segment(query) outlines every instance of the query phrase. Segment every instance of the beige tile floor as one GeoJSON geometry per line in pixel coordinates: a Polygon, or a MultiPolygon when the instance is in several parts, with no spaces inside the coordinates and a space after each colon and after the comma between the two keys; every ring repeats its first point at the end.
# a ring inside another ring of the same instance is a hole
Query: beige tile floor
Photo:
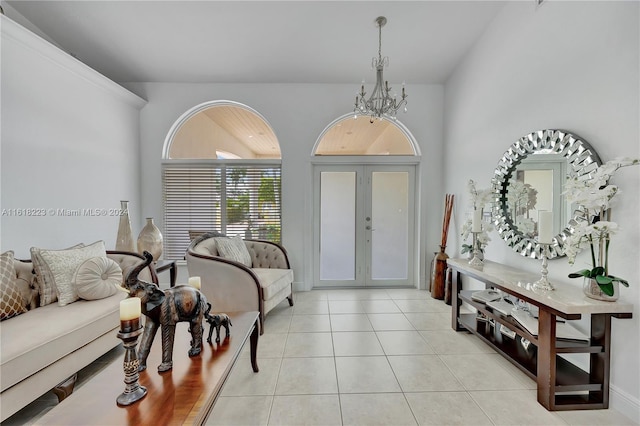
{"type": "MultiPolygon", "coordinates": [[[[432,299],[428,292],[406,289],[316,290],[296,294],[293,309],[285,302],[269,313],[258,347],[259,374],[253,373],[247,360],[240,359],[232,371],[208,420],[209,425],[565,425],[633,425],[632,421],[613,409],[592,411],[549,412],[537,403],[534,382],[473,335],[451,330],[450,307],[440,301],[432,299]]],[[[246,347],[240,358],[249,358],[246,347]]]]}
{"type": "MultiPolygon", "coordinates": [[[[266,317],[265,333],[260,338],[258,350],[259,374],[250,369],[248,347],[244,350],[230,375],[208,420],[209,425],[513,425],[634,425],[632,421],[613,409],[588,411],[549,412],[536,402],[535,383],[473,335],[452,330],[450,324],[450,306],[431,298],[428,292],[408,289],[365,289],[361,290],[317,290],[296,294],[294,307],[289,307],[285,300],[266,317]]],[[[55,396],[45,395],[2,425],[32,424],[55,403],[55,396]]],[[[121,350],[116,348],[80,374],[80,386],[105,364],[121,356],[121,350]]]]}

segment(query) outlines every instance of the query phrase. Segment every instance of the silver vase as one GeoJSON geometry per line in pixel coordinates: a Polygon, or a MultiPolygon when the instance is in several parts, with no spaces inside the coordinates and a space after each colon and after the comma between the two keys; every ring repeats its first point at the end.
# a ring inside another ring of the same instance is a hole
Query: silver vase
{"type": "Polygon", "coordinates": [[[136,252],[135,243],[129,215],[129,209],[128,205],[129,201],[120,201],[121,204],[119,224],[116,241],[115,249],[119,251],[136,252]]]}
{"type": "Polygon", "coordinates": [[[157,261],[161,256],[163,249],[163,237],[159,229],[154,223],[153,218],[146,218],[146,224],[141,231],[138,237],[137,242],[138,251],[141,255],[145,251],[147,251],[153,255],[154,261],[157,261]]]}
{"type": "Polygon", "coordinates": [[[597,300],[608,301],[612,302],[618,300],[619,296],[619,284],[617,281],[613,283],[614,292],[612,296],[609,296],[602,291],[594,278],[584,277],[583,287],[583,291],[586,296],[593,299],[597,300]]]}

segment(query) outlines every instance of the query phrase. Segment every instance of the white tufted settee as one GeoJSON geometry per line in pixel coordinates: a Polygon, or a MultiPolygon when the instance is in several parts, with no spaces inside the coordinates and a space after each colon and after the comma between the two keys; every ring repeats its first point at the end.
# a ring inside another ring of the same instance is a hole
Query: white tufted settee
{"type": "Polygon", "coordinates": [[[264,333],[264,318],[266,314],[285,299],[293,306],[293,274],[286,251],[283,247],[275,243],[261,240],[244,240],[244,244],[250,256],[251,260],[245,264],[231,258],[222,256],[219,252],[217,239],[226,237],[221,234],[213,232],[202,235],[193,240],[187,250],[186,257],[189,276],[201,276],[201,290],[212,305],[213,312],[260,311],[260,333],[264,333]]]}

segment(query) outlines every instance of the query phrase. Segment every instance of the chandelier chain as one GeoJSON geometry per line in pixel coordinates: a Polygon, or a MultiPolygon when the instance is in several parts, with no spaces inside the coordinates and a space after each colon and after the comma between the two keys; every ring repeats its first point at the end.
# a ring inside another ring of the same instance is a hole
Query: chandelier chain
{"type": "Polygon", "coordinates": [[[379,32],[379,47],[378,54],[379,61],[381,64],[382,60],[381,50],[382,36],[381,37],[382,30],[382,24],[380,23],[378,24],[379,32]]]}

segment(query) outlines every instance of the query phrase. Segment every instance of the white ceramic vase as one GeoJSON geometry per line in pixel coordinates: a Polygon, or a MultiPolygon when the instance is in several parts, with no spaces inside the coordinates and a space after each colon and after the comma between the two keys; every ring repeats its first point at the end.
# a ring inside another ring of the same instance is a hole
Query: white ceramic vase
{"type": "Polygon", "coordinates": [[[146,224],[141,231],[138,237],[137,243],[138,251],[141,255],[145,251],[147,251],[153,255],[154,261],[157,261],[161,256],[163,249],[163,237],[158,227],[154,223],[153,218],[146,218],[146,224]]]}

